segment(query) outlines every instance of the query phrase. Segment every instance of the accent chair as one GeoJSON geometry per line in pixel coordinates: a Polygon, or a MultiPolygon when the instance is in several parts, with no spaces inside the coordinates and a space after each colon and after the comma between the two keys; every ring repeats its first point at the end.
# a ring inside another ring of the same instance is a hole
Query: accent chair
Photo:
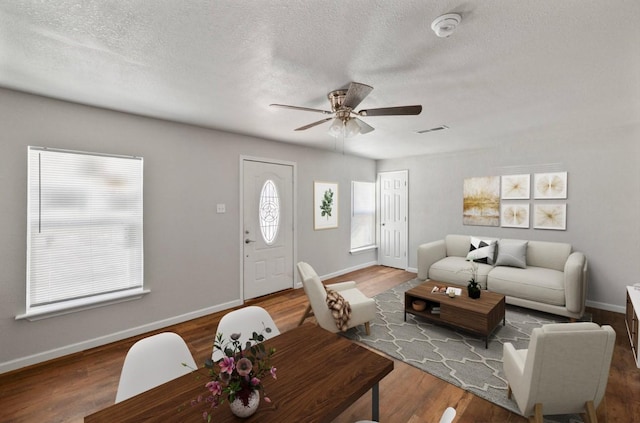
{"type": "MultiPolygon", "coordinates": [[[[376,306],[375,301],[362,293],[356,286],[355,281],[342,282],[328,285],[325,287],[312,266],[305,262],[299,262],[297,265],[302,282],[304,290],[309,300],[309,307],[311,308],[319,326],[328,331],[335,333],[339,331],[331,312],[326,303],[327,293],[326,289],[330,289],[337,292],[350,304],[351,310],[351,314],[347,326],[350,328],[360,325],[365,325],[366,335],[370,335],[370,321],[375,317],[376,311],[376,306]]],[[[299,324],[309,315],[308,308],[299,324]]]]}
{"type": "Polygon", "coordinates": [[[580,413],[585,413],[590,423],[597,423],[596,410],[605,394],[615,341],[615,331],[608,325],[601,326],[590,322],[569,323],[549,324],[533,329],[528,349],[516,350],[512,343],[505,343],[503,349],[504,372],[508,383],[508,397],[513,396],[521,413],[531,421],[543,423],[543,414],[550,415],[580,413]]]}

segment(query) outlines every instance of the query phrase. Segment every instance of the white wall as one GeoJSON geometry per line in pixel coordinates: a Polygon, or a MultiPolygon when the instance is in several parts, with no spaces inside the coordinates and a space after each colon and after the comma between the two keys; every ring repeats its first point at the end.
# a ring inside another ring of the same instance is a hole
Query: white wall
{"type": "Polygon", "coordinates": [[[376,181],[375,161],[249,137],[93,108],[0,89],[0,214],[3,218],[0,222],[0,373],[12,369],[97,345],[238,304],[240,295],[239,156],[245,155],[297,162],[298,259],[312,262],[320,275],[339,273],[367,265],[377,260],[374,252],[353,256],[349,255],[349,209],[351,180],[376,181]],[[143,299],[37,321],[15,320],[15,315],[25,312],[27,145],[140,156],[144,157],[144,219],[145,283],[152,291],[143,299]],[[339,228],[334,230],[313,231],[312,190],[314,180],[339,182],[339,228]],[[216,214],[217,203],[226,203],[226,214],[216,214]]]}
{"type": "Polygon", "coordinates": [[[583,133],[577,129],[561,138],[547,139],[531,139],[501,148],[459,154],[422,156],[396,160],[385,160],[378,163],[378,171],[409,169],[409,185],[410,267],[417,267],[416,247],[425,242],[441,239],[448,233],[569,242],[577,250],[585,253],[589,261],[588,306],[623,312],[625,301],[625,287],[640,281],[640,127],[626,127],[594,133],[583,133]],[[462,225],[462,195],[463,179],[469,177],[544,172],[546,171],[568,171],[567,231],[557,231],[533,229],[518,229],[462,225]]]}

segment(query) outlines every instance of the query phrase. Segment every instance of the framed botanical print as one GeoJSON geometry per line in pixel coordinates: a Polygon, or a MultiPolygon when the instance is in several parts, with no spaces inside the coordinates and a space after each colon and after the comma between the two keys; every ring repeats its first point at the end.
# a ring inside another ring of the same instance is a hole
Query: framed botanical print
{"type": "Polygon", "coordinates": [[[322,182],[314,181],[314,230],[319,230],[337,228],[338,226],[338,183],[326,182],[322,182]]]}

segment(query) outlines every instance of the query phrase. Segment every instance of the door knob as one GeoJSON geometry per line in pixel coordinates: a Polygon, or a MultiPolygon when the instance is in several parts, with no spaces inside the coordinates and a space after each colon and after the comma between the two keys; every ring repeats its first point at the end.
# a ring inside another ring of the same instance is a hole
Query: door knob
{"type": "Polygon", "coordinates": [[[247,238],[246,240],[245,238],[245,244],[248,244],[252,242],[255,242],[255,240],[251,240],[247,238]]]}

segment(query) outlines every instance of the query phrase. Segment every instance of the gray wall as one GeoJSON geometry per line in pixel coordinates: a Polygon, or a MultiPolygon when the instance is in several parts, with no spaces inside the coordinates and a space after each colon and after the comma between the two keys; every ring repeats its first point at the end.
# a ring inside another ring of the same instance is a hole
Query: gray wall
{"type": "Polygon", "coordinates": [[[640,138],[640,127],[626,127],[594,133],[583,133],[578,130],[550,139],[532,139],[495,149],[445,155],[431,155],[395,160],[383,160],[378,163],[378,171],[409,169],[409,237],[410,267],[417,267],[416,249],[420,244],[442,238],[449,233],[491,236],[495,237],[569,242],[577,250],[585,253],[589,261],[588,304],[600,308],[622,312],[625,302],[625,286],[640,282],[640,138]],[[567,231],[526,229],[474,226],[462,225],[462,190],[464,178],[470,177],[543,172],[549,171],[568,171],[567,231]]]}
{"type": "Polygon", "coordinates": [[[297,214],[298,259],[310,261],[321,275],[337,274],[370,264],[377,259],[374,251],[353,256],[349,254],[349,209],[351,180],[376,181],[376,162],[370,160],[206,129],[93,108],[0,89],[0,125],[1,130],[0,181],[0,255],[2,259],[0,277],[0,372],[114,340],[240,303],[239,156],[245,155],[297,162],[297,214]],[[85,151],[144,156],[144,221],[145,283],[152,291],[143,299],[36,321],[14,320],[25,309],[27,145],[45,146],[85,151]],[[314,180],[339,182],[339,228],[334,230],[313,231],[312,190],[314,180]],[[217,203],[226,203],[226,214],[216,214],[217,203]]]}

